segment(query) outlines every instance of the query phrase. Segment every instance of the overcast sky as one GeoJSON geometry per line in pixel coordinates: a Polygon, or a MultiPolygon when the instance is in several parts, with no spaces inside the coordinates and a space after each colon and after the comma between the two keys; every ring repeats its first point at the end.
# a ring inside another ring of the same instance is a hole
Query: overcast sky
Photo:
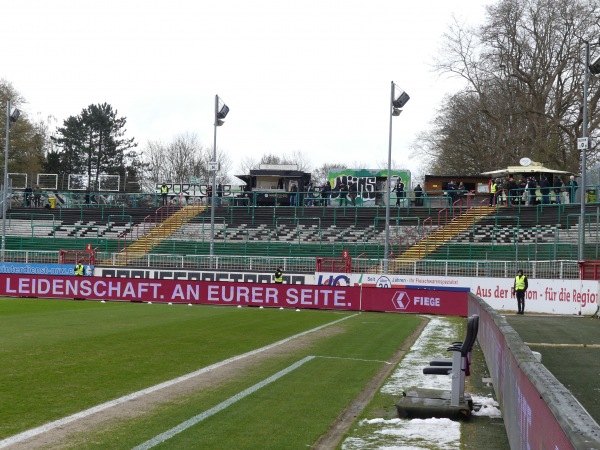
{"type": "Polygon", "coordinates": [[[439,54],[442,34],[456,15],[463,23],[481,24],[487,0],[425,0],[410,2],[396,0],[206,1],[104,0],[98,3],[84,0],[20,0],[8,2],[2,7],[4,41],[0,77],[12,83],[28,102],[24,109],[31,115],[54,116],[60,125],[68,116],[76,115],[91,104],[107,102],[128,120],[128,137],[135,137],[141,149],[150,140],[170,141],[176,134],[196,133],[204,145],[213,147],[214,96],[218,94],[231,109],[224,126],[218,128],[217,148],[230,154],[235,173],[241,159],[251,155],[257,159],[265,153],[288,154],[299,150],[317,167],[325,163],[344,162],[374,169],[386,163],[388,150],[390,84],[392,80],[412,97],[400,117],[394,118],[392,156],[398,167],[418,171],[419,161],[409,158],[409,147],[419,132],[426,129],[445,93],[455,90],[458,82],[441,77],[431,70],[431,60],[439,54]]]}

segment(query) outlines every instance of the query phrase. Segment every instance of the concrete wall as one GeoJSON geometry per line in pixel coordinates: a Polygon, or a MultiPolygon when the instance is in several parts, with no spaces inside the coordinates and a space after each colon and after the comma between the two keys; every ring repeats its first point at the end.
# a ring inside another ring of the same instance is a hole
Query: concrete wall
{"type": "Polygon", "coordinates": [[[524,344],[519,336],[506,320],[482,299],[472,294],[469,297],[469,315],[476,314],[480,315],[478,341],[483,351],[499,404],[501,408],[511,448],[516,449],[600,449],[600,427],[566,388],[540,363],[536,360],[528,346],[524,344]]]}

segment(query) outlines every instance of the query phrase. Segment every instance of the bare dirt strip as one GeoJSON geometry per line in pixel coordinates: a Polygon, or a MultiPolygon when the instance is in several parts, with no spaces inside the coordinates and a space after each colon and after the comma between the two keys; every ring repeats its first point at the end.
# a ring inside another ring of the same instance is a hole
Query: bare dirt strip
{"type": "MultiPolygon", "coordinates": [[[[280,357],[297,350],[308,348],[314,342],[322,338],[344,332],[343,328],[332,326],[315,331],[266,350],[235,361],[181,382],[124,403],[119,404],[59,427],[50,429],[43,433],[5,448],[12,449],[59,449],[87,444],[84,438],[101,429],[106,429],[122,420],[135,418],[150,412],[160,405],[176,401],[192,393],[217,387],[237,377],[252,367],[270,359],[280,357]]],[[[335,448],[354,421],[417,338],[426,323],[425,319],[417,330],[404,342],[402,346],[367,385],[358,398],[339,416],[326,434],[321,437],[312,448],[319,449],[335,448]]]]}

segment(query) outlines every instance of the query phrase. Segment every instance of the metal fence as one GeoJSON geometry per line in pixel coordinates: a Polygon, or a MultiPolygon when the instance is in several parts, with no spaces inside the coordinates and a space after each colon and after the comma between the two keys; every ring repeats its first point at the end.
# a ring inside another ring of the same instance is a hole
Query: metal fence
{"type": "MultiPolygon", "coordinates": [[[[579,279],[579,267],[577,261],[569,260],[557,260],[520,262],[516,261],[454,260],[425,260],[405,261],[391,260],[390,267],[390,274],[422,276],[471,277],[513,277],[518,269],[522,269],[532,279],[579,279]]],[[[310,257],[215,256],[193,255],[148,254],[123,261],[123,253],[106,253],[100,252],[95,260],[102,261],[103,266],[121,265],[125,262],[128,266],[150,268],[166,268],[170,269],[247,271],[258,272],[273,271],[280,266],[287,272],[298,273],[312,273],[316,271],[316,258],[310,257]]],[[[5,262],[56,264],[59,260],[59,251],[20,251],[6,250],[5,262]]],[[[383,274],[383,260],[373,259],[353,258],[352,263],[352,273],[362,273],[383,274]]]]}

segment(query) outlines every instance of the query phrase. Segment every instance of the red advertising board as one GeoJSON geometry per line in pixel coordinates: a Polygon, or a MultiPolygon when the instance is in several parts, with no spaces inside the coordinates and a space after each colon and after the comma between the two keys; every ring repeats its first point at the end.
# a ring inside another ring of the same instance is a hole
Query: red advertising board
{"type": "Polygon", "coordinates": [[[0,279],[0,295],[12,297],[76,298],[83,299],[95,299],[119,301],[147,301],[200,304],[237,305],[328,309],[358,310],[360,302],[360,289],[302,285],[284,285],[249,283],[209,282],[201,282],[177,280],[158,280],[82,277],[71,277],[1,274],[0,279]]]}
{"type": "Polygon", "coordinates": [[[300,308],[317,309],[358,310],[455,315],[467,316],[467,292],[408,288],[397,289],[367,288],[344,286],[301,285],[252,283],[206,282],[179,280],[53,276],[13,274],[0,274],[0,296],[19,297],[69,298],[143,302],[158,302],[300,308]]]}
{"type": "Polygon", "coordinates": [[[421,313],[443,315],[467,316],[468,310],[468,289],[454,289],[450,290],[440,289],[433,289],[428,287],[418,288],[388,288],[362,287],[362,311],[380,311],[410,313],[421,313]]]}

